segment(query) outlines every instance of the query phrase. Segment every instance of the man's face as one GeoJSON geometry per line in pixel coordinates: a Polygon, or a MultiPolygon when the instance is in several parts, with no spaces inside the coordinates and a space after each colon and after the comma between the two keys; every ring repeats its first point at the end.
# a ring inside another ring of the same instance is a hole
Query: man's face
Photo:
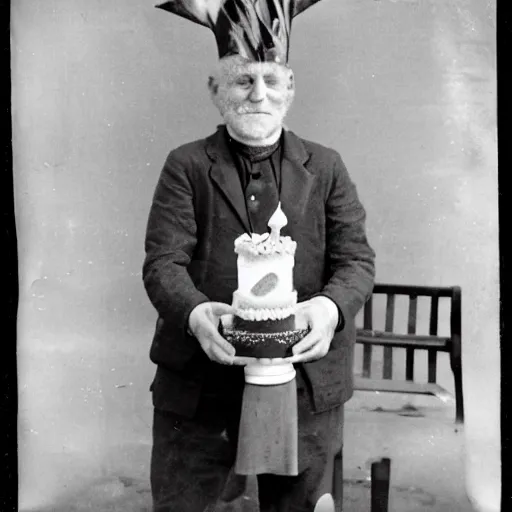
{"type": "Polygon", "coordinates": [[[249,62],[234,58],[222,59],[215,75],[210,78],[209,86],[212,98],[229,128],[243,140],[256,145],[260,141],[264,141],[280,130],[285,116],[291,104],[294,94],[293,74],[290,68],[272,62],[249,62]]]}

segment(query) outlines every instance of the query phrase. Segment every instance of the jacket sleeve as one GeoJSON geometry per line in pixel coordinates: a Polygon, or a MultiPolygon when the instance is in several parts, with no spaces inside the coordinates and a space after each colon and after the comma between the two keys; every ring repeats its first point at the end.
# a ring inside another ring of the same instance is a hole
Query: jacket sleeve
{"type": "Polygon", "coordinates": [[[153,198],[148,221],[145,242],[146,255],[143,266],[143,277],[144,285],[150,300],[158,312],[159,316],[172,325],[186,330],[188,326],[188,318],[191,312],[198,304],[208,301],[208,297],[196,288],[187,270],[192,258],[196,244],[197,227],[194,210],[193,189],[184,165],[171,153],[167,159],[160,176],[153,198]]]}
{"type": "Polygon", "coordinates": [[[333,171],[333,178],[326,206],[327,252],[328,266],[330,271],[327,283],[319,294],[328,297],[339,307],[340,319],[337,330],[342,330],[345,323],[345,318],[354,318],[369,296],[373,288],[375,273],[374,259],[375,255],[367,240],[365,228],[366,213],[358,198],[356,188],[349,175],[340,157],[337,153],[333,171]]]}

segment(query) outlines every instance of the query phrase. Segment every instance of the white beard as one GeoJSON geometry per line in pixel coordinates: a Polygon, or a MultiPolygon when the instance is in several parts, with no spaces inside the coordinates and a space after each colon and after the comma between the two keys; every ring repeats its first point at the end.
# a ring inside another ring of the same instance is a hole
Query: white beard
{"type": "Polygon", "coordinates": [[[262,115],[242,115],[231,112],[227,113],[223,116],[226,123],[234,133],[246,139],[256,141],[261,140],[262,142],[280,131],[282,127],[282,117],[262,115]]]}

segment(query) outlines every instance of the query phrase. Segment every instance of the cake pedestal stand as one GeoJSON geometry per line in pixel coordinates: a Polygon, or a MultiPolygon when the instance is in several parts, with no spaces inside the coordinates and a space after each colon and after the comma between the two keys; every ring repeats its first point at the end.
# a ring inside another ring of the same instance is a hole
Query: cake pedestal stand
{"type": "Polygon", "coordinates": [[[283,384],[293,380],[296,374],[293,364],[282,360],[292,355],[291,347],[303,338],[309,331],[306,325],[291,331],[268,333],[260,333],[236,330],[232,328],[232,315],[227,315],[222,318],[219,328],[220,334],[236,348],[236,356],[249,358],[250,362],[244,367],[245,382],[258,385],[274,385],[283,384]]]}
{"type": "Polygon", "coordinates": [[[296,374],[293,364],[289,363],[261,363],[256,360],[255,362],[247,364],[244,369],[245,379],[246,383],[261,385],[277,385],[286,383],[294,379],[296,374]]]}

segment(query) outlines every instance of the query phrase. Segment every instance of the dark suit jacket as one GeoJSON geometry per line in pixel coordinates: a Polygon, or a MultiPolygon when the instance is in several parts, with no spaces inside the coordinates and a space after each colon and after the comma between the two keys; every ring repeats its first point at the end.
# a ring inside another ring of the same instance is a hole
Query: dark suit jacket
{"type": "MultiPolygon", "coordinates": [[[[210,137],[181,146],[170,153],[163,168],[154,196],[147,228],[143,280],[149,297],[159,316],[149,358],[158,366],[152,387],[154,407],[189,416],[195,413],[200,395],[242,369],[211,363],[195,338],[187,334],[188,317],[194,307],[203,302],[211,300],[230,304],[237,285],[237,271],[233,240],[249,228],[244,195],[226,140],[224,126],[210,137]],[[215,379],[209,377],[214,366],[215,379]]],[[[321,294],[333,299],[343,314],[344,328],[335,334],[328,354],[319,360],[301,365],[301,370],[317,413],[346,402],[353,394],[353,352],[355,340],[354,317],[371,293],[374,276],[374,253],[368,244],[365,232],[365,212],[341,158],[336,151],[299,138],[290,131],[285,131],[283,141],[281,205],[289,223],[281,232],[297,242],[294,276],[294,283],[300,302],[321,294]]]]}

